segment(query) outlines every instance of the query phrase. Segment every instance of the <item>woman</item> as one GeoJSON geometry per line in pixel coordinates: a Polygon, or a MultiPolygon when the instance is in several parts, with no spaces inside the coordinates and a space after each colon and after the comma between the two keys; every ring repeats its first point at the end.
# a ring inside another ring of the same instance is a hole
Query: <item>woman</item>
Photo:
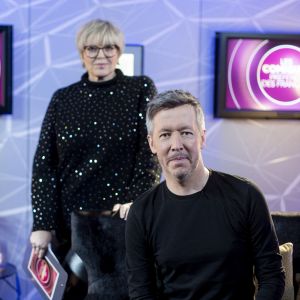
{"type": "Polygon", "coordinates": [[[68,249],[70,242],[70,216],[73,211],[108,210],[119,211],[122,218],[126,218],[131,202],[140,194],[159,181],[158,165],[154,162],[147,144],[145,122],[145,104],[157,93],[153,82],[149,77],[141,76],[130,77],[126,76],[116,67],[124,46],[124,38],[122,32],[110,22],[99,20],[94,20],[83,26],[77,37],[77,45],[82,63],[87,72],[82,77],[80,81],[55,92],[50,103],[44,119],[33,165],[32,188],[33,230],[30,238],[32,246],[36,254],[42,257],[53,237],[53,231],[59,242],[64,241],[68,249]]]}

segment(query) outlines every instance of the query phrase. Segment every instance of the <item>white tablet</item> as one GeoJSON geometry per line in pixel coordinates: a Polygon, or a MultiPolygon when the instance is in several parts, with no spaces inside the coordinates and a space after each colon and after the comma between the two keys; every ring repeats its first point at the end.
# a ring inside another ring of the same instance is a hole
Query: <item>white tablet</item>
{"type": "Polygon", "coordinates": [[[55,300],[59,300],[61,299],[65,289],[68,276],[66,272],[61,265],[49,246],[46,254],[44,258],[40,259],[37,255],[34,254],[33,250],[30,251],[29,258],[27,261],[26,271],[32,278],[35,285],[44,297],[46,299],[55,300]]]}

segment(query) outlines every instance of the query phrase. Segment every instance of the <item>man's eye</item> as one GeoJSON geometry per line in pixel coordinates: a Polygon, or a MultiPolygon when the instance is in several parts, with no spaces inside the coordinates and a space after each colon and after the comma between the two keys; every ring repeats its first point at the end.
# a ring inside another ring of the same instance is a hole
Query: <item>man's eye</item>
{"type": "Polygon", "coordinates": [[[170,136],[170,134],[168,133],[161,133],[159,137],[162,139],[164,139],[170,136]]]}
{"type": "Polygon", "coordinates": [[[182,134],[182,135],[186,136],[191,135],[194,133],[187,131],[183,131],[182,134]]]}

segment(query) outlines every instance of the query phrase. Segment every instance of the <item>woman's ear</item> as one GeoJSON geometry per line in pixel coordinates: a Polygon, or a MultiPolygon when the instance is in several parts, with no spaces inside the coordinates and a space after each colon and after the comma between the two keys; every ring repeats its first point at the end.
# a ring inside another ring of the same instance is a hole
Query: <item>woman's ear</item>
{"type": "Polygon", "coordinates": [[[206,143],[206,131],[204,128],[201,133],[201,149],[203,149],[206,143]]]}
{"type": "Polygon", "coordinates": [[[119,67],[120,63],[120,58],[122,54],[118,51],[118,57],[117,64],[119,67]]]}
{"type": "Polygon", "coordinates": [[[80,53],[80,57],[81,63],[83,68],[85,68],[84,60],[83,56],[83,52],[80,53]]]}

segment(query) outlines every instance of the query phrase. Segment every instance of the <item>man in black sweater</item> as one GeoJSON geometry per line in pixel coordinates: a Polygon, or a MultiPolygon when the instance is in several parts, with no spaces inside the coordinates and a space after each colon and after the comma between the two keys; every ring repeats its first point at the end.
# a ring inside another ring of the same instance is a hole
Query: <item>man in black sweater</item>
{"type": "Polygon", "coordinates": [[[129,293],[131,299],[210,300],[253,300],[255,292],[253,280],[254,273],[258,281],[257,300],[281,300],[284,289],[284,276],[278,242],[264,196],[257,187],[246,179],[208,169],[203,162],[201,151],[205,142],[205,128],[203,111],[197,99],[189,93],[179,90],[172,90],[158,95],[148,104],[147,117],[148,140],[151,150],[157,156],[165,176],[165,181],[145,193],[134,202],[129,213],[126,226],[126,257],[128,272],[129,293]]]}

